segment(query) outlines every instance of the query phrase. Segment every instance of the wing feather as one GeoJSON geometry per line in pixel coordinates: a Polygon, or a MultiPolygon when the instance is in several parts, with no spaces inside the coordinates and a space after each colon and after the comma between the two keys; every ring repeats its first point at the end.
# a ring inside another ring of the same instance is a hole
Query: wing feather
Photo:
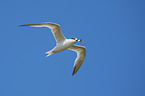
{"type": "Polygon", "coordinates": [[[39,27],[46,27],[50,28],[54,36],[57,43],[64,41],[66,39],[62,33],[61,30],[60,25],[53,23],[45,22],[47,23],[39,23],[31,24],[19,25],[22,26],[26,26],[39,27]]]}
{"type": "Polygon", "coordinates": [[[76,52],[77,54],[77,56],[75,60],[74,66],[74,70],[72,74],[73,75],[78,71],[82,64],[86,56],[86,48],[82,46],[74,45],[68,48],[69,49],[76,52]]]}

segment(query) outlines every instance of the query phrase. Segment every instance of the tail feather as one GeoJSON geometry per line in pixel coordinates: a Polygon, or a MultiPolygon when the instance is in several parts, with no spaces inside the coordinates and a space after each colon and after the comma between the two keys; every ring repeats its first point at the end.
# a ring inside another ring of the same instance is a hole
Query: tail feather
{"type": "Polygon", "coordinates": [[[53,51],[49,51],[45,53],[47,54],[46,58],[47,57],[51,55],[54,54],[53,51]]]}

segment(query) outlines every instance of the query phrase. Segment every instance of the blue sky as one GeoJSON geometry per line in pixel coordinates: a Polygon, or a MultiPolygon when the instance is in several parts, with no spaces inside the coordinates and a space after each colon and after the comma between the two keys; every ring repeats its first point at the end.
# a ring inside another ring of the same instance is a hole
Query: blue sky
{"type": "Polygon", "coordinates": [[[0,96],[145,96],[145,5],[145,0],[22,0],[12,0],[10,1],[1,1],[0,6],[1,18],[0,26],[1,24],[0,33],[0,54],[0,96]],[[63,34],[68,38],[76,37],[84,40],[81,45],[87,47],[87,55],[83,64],[78,72],[73,76],[71,75],[73,70],[73,64],[76,57],[76,53],[69,50],[55,54],[47,58],[45,52],[51,50],[55,45],[55,40],[49,28],[44,28],[18,27],[20,24],[39,23],[43,22],[54,22],[60,24],[63,34]]]}

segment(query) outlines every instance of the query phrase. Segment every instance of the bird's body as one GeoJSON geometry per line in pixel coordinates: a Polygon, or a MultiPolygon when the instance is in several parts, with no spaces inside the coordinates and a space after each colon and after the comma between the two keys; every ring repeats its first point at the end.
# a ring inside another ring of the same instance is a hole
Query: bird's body
{"type": "Polygon", "coordinates": [[[55,53],[57,53],[63,51],[67,49],[71,46],[77,42],[78,41],[75,41],[71,39],[67,39],[63,41],[58,44],[51,50],[45,53],[49,55],[45,56],[47,57],[55,53]]]}
{"type": "Polygon", "coordinates": [[[74,45],[75,43],[79,41],[81,42],[83,40],[75,38],[67,39],[65,38],[61,31],[61,29],[59,25],[54,23],[49,23],[50,22],[46,23],[41,23],[31,24],[19,25],[21,26],[25,26],[40,27],[46,27],[50,28],[56,40],[56,46],[51,50],[45,53],[49,55],[45,56],[47,57],[55,53],[57,53],[63,51],[67,49],[69,49],[73,51],[77,52],[77,57],[75,61],[73,74],[71,75],[73,75],[78,71],[84,60],[86,55],[86,48],[82,46],[74,45]]]}
{"type": "Polygon", "coordinates": [[[61,42],[57,45],[56,46],[53,51],[56,53],[59,52],[63,51],[67,49],[71,46],[77,42],[77,41],[70,39],[66,39],[65,41],[61,42]]]}

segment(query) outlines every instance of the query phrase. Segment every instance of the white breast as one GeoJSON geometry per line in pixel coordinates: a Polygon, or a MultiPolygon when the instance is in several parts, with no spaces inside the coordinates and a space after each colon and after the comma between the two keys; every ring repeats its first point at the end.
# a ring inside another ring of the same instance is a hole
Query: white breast
{"type": "Polygon", "coordinates": [[[70,47],[74,44],[76,43],[76,41],[71,39],[66,39],[66,40],[60,43],[54,48],[53,52],[55,52],[55,53],[63,51],[70,47]]]}

